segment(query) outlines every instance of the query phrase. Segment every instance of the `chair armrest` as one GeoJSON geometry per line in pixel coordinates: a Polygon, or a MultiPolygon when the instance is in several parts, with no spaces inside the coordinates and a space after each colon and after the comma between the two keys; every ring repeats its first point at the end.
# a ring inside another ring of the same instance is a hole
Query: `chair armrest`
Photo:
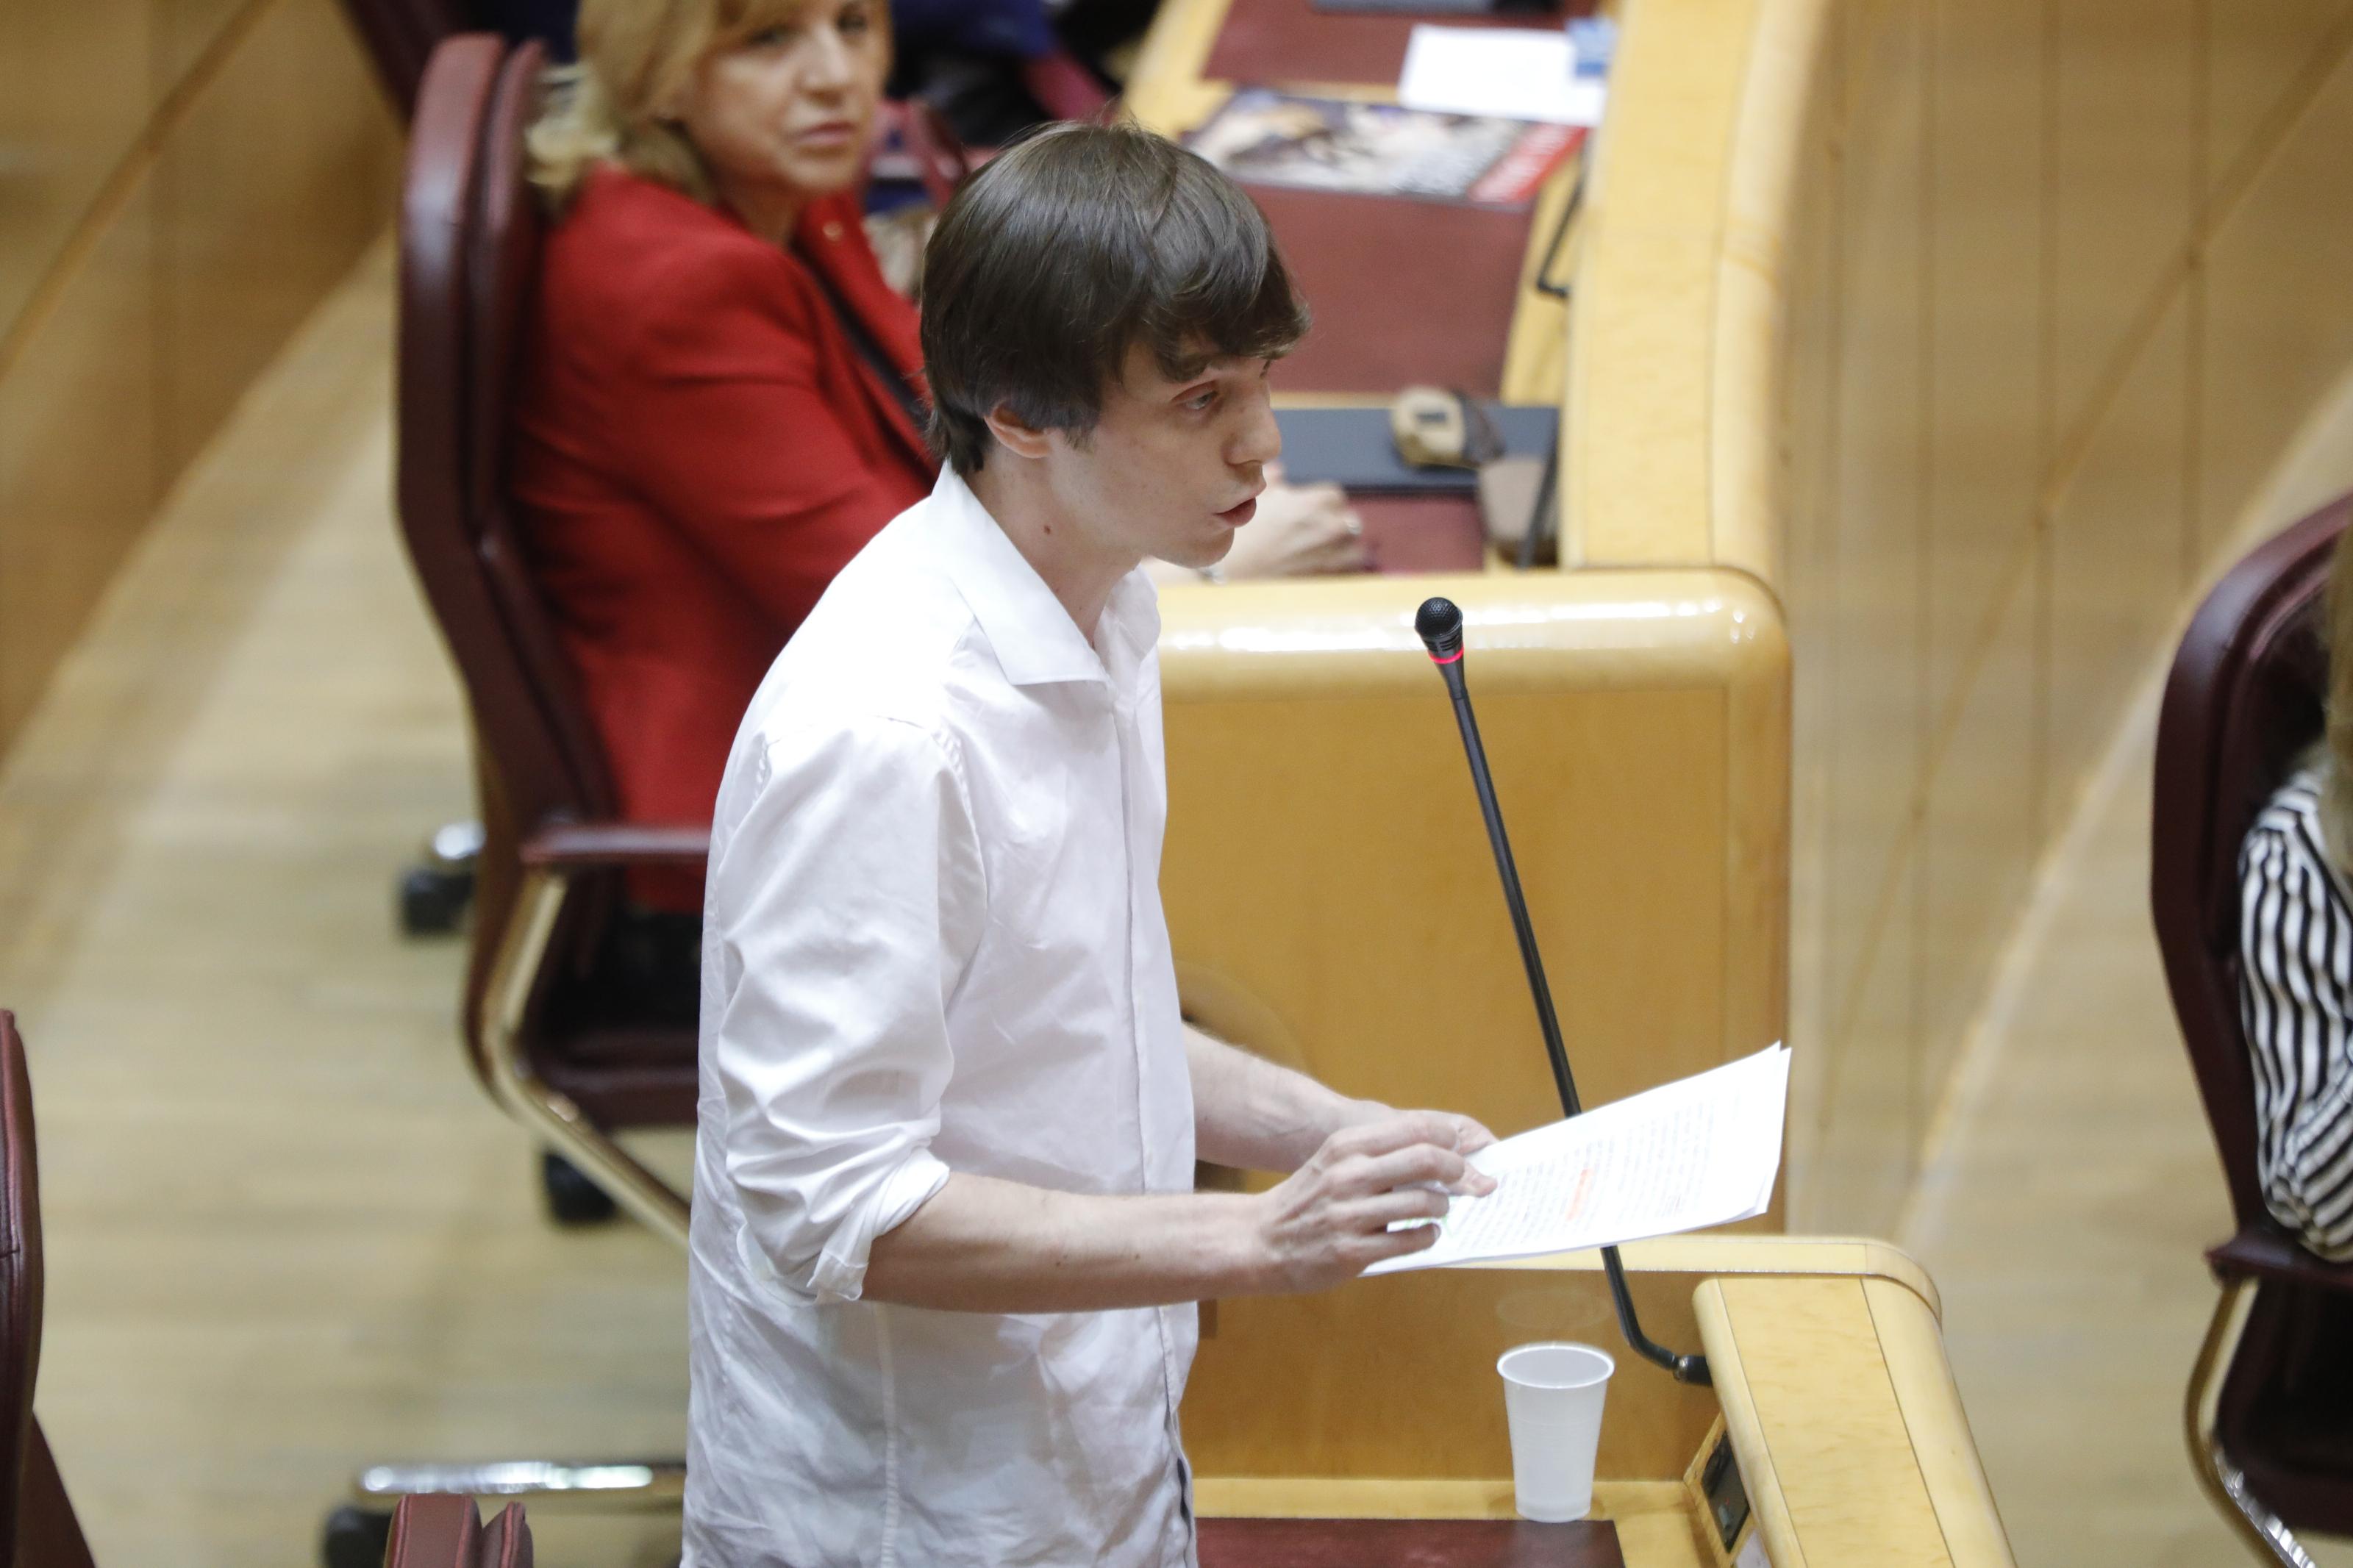
{"type": "Polygon", "coordinates": [[[554,824],[531,836],[521,847],[520,858],[524,866],[540,869],[579,870],[651,866],[701,868],[708,859],[710,834],[706,826],[602,823],[554,824]]]}
{"type": "Polygon", "coordinates": [[[2251,1278],[2291,1283],[2327,1292],[2353,1295],[2353,1263],[2331,1263],[2316,1257],[2282,1231],[2252,1227],[2209,1251],[2206,1258],[2218,1278],[2226,1282],[2251,1278]]]}
{"type": "Polygon", "coordinates": [[[444,1493],[404,1496],[395,1508],[385,1568],[531,1568],[533,1557],[531,1535],[521,1503],[511,1503],[485,1527],[472,1498],[444,1493]]]}

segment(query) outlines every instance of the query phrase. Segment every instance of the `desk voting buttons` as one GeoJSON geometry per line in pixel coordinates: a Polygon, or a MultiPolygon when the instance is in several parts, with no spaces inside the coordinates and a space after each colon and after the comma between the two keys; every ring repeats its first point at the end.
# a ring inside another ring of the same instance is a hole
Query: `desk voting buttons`
{"type": "Polygon", "coordinates": [[[1564,1522],[1582,1519],[1590,1511],[1599,1440],[1608,1381],[1614,1371],[1614,1357],[1597,1348],[1567,1342],[1546,1342],[1514,1347],[1499,1358],[1498,1370],[1504,1379],[1517,1513],[1539,1522],[1564,1522]]]}

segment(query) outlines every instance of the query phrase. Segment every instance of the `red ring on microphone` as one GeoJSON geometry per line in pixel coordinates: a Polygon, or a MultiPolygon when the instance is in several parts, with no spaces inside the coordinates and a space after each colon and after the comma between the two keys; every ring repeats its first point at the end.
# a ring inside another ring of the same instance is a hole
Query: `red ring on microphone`
{"type": "Polygon", "coordinates": [[[1460,662],[1463,657],[1464,650],[1459,648],[1449,657],[1440,658],[1434,653],[1430,655],[1433,664],[1441,666],[1460,662]]]}

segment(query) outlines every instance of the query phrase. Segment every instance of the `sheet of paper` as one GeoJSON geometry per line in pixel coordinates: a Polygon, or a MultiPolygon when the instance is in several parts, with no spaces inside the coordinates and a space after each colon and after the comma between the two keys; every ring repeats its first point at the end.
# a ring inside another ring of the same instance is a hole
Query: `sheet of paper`
{"type": "Polygon", "coordinates": [[[1413,28],[1398,88],[1398,100],[1406,109],[1508,118],[1588,127],[1600,124],[1607,96],[1606,78],[1577,75],[1574,53],[1566,32],[1556,29],[1468,28],[1422,24],[1413,28]]]}
{"type": "Polygon", "coordinates": [[[1498,1189],[1482,1198],[1455,1197],[1432,1247],[1371,1267],[1367,1274],[1467,1264],[1588,1248],[1731,1223],[1764,1212],[1778,1172],[1787,1095],[1788,1052],[1779,1044],[1756,1055],[1501,1142],[1473,1156],[1470,1163],[1498,1180],[1498,1189]]]}

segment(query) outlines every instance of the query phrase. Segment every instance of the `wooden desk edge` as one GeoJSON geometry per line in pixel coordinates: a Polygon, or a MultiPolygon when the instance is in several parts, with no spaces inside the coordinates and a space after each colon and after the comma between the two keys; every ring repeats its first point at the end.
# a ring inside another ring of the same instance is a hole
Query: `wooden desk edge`
{"type": "MultiPolygon", "coordinates": [[[[1619,1250],[1630,1272],[1679,1273],[1704,1276],[1839,1277],[1877,1280],[1915,1296],[1926,1309],[1932,1323],[1941,1323],[1941,1300],[1926,1268],[1895,1246],[1874,1238],[1699,1233],[1626,1244],[1619,1250]]],[[[1496,1268],[1598,1271],[1602,1267],[1598,1248],[1486,1265],[1496,1268]]]]}
{"type": "Polygon", "coordinates": [[[1165,694],[1169,702],[1424,689],[1431,679],[1411,618],[1425,596],[1442,593],[1462,606],[1483,689],[1602,689],[1702,685],[1719,687],[1778,712],[1784,704],[1789,651],[1778,603],[1746,574],[1702,570],[1364,576],[1176,586],[1162,590],[1160,651],[1165,694]]]}
{"type": "Polygon", "coordinates": [[[1787,1292],[1753,1288],[1769,1281],[1737,1281],[1721,1271],[1696,1287],[1694,1304],[1726,1431],[1732,1441],[1752,1512],[1773,1563],[1780,1567],[1852,1561],[1857,1536],[1888,1535],[1870,1543],[1885,1559],[1964,1568],[2016,1568],[1952,1375],[1930,1298],[1903,1282],[1862,1270],[1853,1282],[1862,1300],[1841,1300],[1848,1319],[1869,1323],[1870,1359],[1821,1367],[1820,1355],[1851,1339],[1811,1319],[1822,1278],[1788,1278],[1787,1292]],[[1818,1359],[1801,1402],[1785,1386],[1753,1383],[1743,1341],[1761,1343],[1768,1359],[1789,1360],[1793,1346],[1818,1359]],[[1874,1400],[1893,1403],[1911,1461],[1873,1472],[1859,1459],[1898,1452],[1869,1414],[1874,1400]]]}

